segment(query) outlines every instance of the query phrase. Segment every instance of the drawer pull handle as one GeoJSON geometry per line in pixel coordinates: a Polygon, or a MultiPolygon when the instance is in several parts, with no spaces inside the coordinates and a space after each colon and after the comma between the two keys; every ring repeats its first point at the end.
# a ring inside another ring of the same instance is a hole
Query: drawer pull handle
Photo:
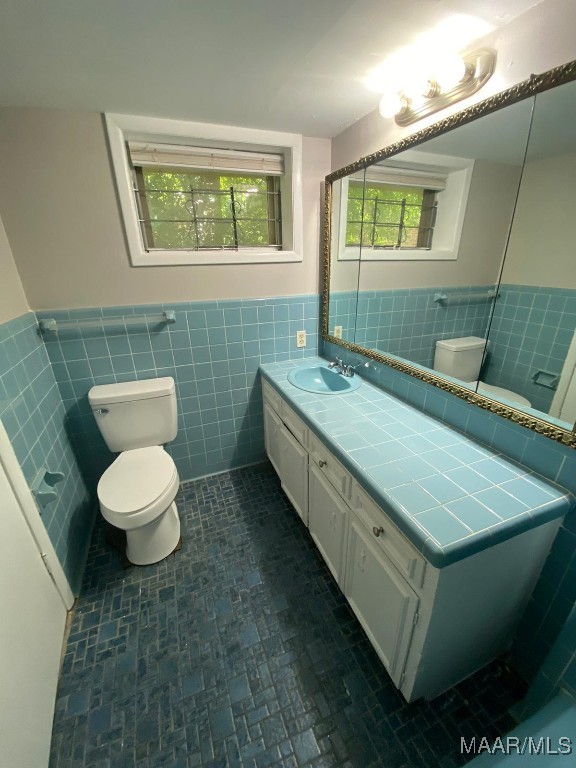
{"type": "Polygon", "coordinates": [[[380,535],[384,533],[384,529],[382,526],[378,527],[374,526],[372,530],[375,537],[379,537],[380,535]]]}
{"type": "Polygon", "coordinates": [[[323,467],[328,463],[324,460],[320,459],[319,462],[319,467],[323,467]]]}

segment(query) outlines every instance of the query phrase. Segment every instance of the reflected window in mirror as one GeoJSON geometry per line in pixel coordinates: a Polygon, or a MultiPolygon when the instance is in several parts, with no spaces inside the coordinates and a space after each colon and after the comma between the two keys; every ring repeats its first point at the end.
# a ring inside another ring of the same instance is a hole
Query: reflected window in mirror
{"type": "Polygon", "coordinates": [[[347,223],[345,248],[360,246],[370,249],[396,249],[431,248],[437,207],[436,189],[431,189],[417,184],[404,186],[391,182],[367,180],[365,186],[359,181],[351,180],[348,189],[347,223]]]}

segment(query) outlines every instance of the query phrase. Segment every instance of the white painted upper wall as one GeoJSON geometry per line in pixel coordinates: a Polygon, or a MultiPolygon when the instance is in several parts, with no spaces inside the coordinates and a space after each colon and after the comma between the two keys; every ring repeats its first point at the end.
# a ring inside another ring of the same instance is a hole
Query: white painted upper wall
{"type": "Polygon", "coordinates": [[[0,109],[0,175],[11,182],[0,190],[0,209],[28,300],[34,309],[49,309],[306,294],[319,291],[319,251],[323,178],[330,170],[330,140],[305,138],[303,142],[303,168],[304,254],[302,263],[151,267],[134,268],[130,264],[107,148],[102,115],[91,112],[24,108],[0,109]]]}
{"type": "MultiPolygon", "coordinates": [[[[32,308],[48,309],[193,300],[303,294],[317,292],[319,285],[322,179],[330,171],[414,132],[414,129],[401,129],[373,112],[341,134],[332,142],[332,164],[329,139],[303,139],[303,162],[304,259],[302,263],[262,265],[134,268],[130,267],[100,114],[90,112],[24,108],[7,108],[0,111],[0,174],[11,182],[0,190],[0,211],[29,304],[32,308]]],[[[541,72],[576,57],[576,6],[572,0],[547,0],[483,41],[498,50],[497,73],[480,93],[452,108],[452,113],[527,78],[532,72],[541,72]]],[[[448,109],[418,124],[418,130],[448,115],[448,109]]]]}
{"type": "Polygon", "coordinates": [[[519,17],[477,43],[474,47],[491,47],[498,53],[495,74],[480,92],[407,128],[398,127],[393,119],[383,119],[376,109],[334,138],[332,144],[332,170],[336,170],[384,147],[409,136],[450,115],[504,90],[526,79],[533,73],[540,73],[576,58],[576,3],[572,0],[545,0],[519,17]]]}
{"type": "Polygon", "coordinates": [[[17,269],[3,223],[0,217],[0,323],[4,323],[29,311],[29,307],[17,269]]]}
{"type": "Polygon", "coordinates": [[[455,261],[365,261],[361,262],[359,285],[360,290],[384,290],[446,286],[486,285],[497,282],[505,250],[507,237],[513,213],[520,173],[519,167],[477,160],[474,167],[457,257],[455,261]]]}
{"type": "Polygon", "coordinates": [[[502,278],[503,283],[576,289],[576,274],[573,239],[573,221],[576,208],[576,153],[526,163],[523,175],[522,185],[517,205],[502,278]]]}

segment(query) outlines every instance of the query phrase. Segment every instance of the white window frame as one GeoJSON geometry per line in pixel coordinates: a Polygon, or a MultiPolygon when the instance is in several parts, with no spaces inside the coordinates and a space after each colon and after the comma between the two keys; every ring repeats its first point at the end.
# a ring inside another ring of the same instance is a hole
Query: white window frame
{"type": "Polygon", "coordinates": [[[105,118],[113,167],[131,262],[133,267],[300,262],[303,258],[302,175],[302,135],[176,120],[106,113],[105,118]],[[285,170],[281,183],[282,207],[282,240],[284,250],[262,247],[238,251],[220,250],[146,250],[142,235],[133,187],[132,177],[125,145],[128,140],[217,147],[249,151],[281,153],[284,157],[285,170]]]}
{"type": "MultiPolygon", "coordinates": [[[[355,246],[350,248],[345,245],[347,218],[348,184],[349,178],[360,180],[364,175],[356,175],[341,179],[341,187],[335,196],[334,207],[335,214],[332,245],[339,261],[424,261],[457,260],[474,165],[474,161],[466,159],[408,150],[402,153],[402,161],[396,163],[393,156],[382,170],[390,171],[395,165],[401,174],[404,170],[438,173],[446,176],[446,188],[438,193],[438,205],[431,249],[414,249],[402,248],[378,249],[355,246]]],[[[374,166],[366,170],[366,181],[378,181],[378,168],[374,166]]]]}

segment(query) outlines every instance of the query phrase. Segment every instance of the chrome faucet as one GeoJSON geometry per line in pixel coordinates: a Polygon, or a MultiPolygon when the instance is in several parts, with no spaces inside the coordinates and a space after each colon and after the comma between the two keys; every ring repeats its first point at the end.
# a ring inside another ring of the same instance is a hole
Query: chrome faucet
{"type": "Polygon", "coordinates": [[[353,377],[355,370],[355,366],[349,365],[344,364],[343,360],[337,357],[336,360],[328,364],[328,369],[335,369],[337,373],[338,373],[346,377],[353,377]]]}

